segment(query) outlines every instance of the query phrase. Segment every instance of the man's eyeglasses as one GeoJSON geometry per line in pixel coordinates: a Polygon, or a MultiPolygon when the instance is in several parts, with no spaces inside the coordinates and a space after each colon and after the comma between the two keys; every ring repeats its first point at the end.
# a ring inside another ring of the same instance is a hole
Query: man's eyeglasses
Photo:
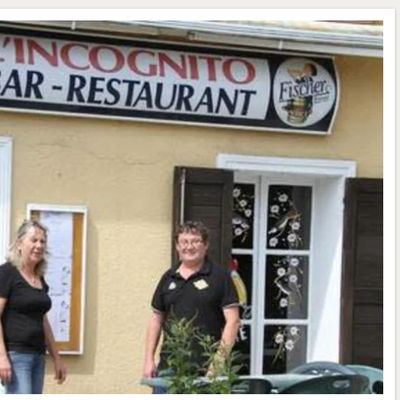
{"type": "Polygon", "coordinates": [[[202,242],[203,244],[203,240],[199,238],[191,240],[180,240],[178,241],[178,245],[183,248],[189,247],[190,245],[194,247],[199,246],[202,242]]]}

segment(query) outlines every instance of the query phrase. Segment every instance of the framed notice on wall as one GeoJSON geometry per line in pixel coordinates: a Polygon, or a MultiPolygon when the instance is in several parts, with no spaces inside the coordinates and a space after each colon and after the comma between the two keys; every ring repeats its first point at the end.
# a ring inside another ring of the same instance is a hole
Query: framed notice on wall
{"type": "Polygon", "coordinates": [[[49,294],[52,300],[52,307],[48,314],[49,321],[52,327],[58,349],[64,354],[83,354],[85,279],[86,247],[87,215],[87,208],[83,206],[66,206],[35,204],[27,204],[27,217],[38,220],[48,229],[48,253],[47,258],[48,264],[45,276],[46,281],[49,286],[49,294]]]}

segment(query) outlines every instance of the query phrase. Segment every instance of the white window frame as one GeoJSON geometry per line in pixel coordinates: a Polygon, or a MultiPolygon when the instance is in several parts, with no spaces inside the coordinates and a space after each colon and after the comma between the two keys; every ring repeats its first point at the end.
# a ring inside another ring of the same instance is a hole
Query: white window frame
{"type": "Polygon", "coordinates": [[[11,208],[11,190],[12,168],[12,138],[7,136],[0,136],[0,222],[0,263],[4,262],[10,239],[10,230],[11,208]]]}
{"type": "MultiPolygon", "coordinates": [[[[318,226],[312,229],[311,234],[312,245],[315,237],[319,245],[315,248],[324,248],[324,252],[313,249],[310,255],[310,264],[323,265],[323,268],[309,270],[309,307],[308,332],[307,361],[319,360],[334,361],[339,361],[340,319],[341,275],[343,217],[343,202],[345,187],[345,179],[356,176],[356,162],[345,160],[334,160],[251,156],[232,154],[219,154],[217,158],[217,167],[236,171],[234,176],[245,176],[249,173],[261,176],[265,176],[272,181],[279,179],[290,181],[298,179],[302,183],[308,180],[313,183],[313,205],[312,210],[313,220],[316,214],[325,218],[323,226],[318,226]],[[325,205],[330,212],[325,213],[325,205]],[[325,243],[331,243],[326,248],[325,243]],[[320,296],[324,301],[320,302],[320,296]],[[329,231],[332,226],[332,232],[329,231]]],[[[252,359],[251,366],[252,373],[260,374],[262,366],[262,355],[258,351],[252,359]]],[[[258,349],[262,344],[260,340],[262,335],[252,331],[252,340],[256,340],[258,349]]],[[[252,326],[260,331],[261,326],[252,326]]],[[[260,302],[264,299],[253,299],[260,302]]]]}

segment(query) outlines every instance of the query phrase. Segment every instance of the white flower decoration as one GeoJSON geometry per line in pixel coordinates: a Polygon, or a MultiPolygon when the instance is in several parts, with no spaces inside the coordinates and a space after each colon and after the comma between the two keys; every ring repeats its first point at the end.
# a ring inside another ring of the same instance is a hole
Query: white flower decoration
{"type": "Polygon", "coordinates": [[[280,202],[286,202],[288,199],[288,195],[284,194],[281,194],[278,199],[280,202]]]}
{"type": "Polygon", "coordinates": [[[297,327],[293,326],[291,327],[290,328],[290,333],[293,337],[294,336],[298,334],[298,330],[299,330],[297,327]]]}
{"type": "Polygon", "coordinates": [[[245,222],[244,221],[241,225],[242,228],[244,229],[248,229],[249,227],[249,225],[245,222]]]}
{"type": "Polygon", "coordinates": [[[279,333],[277,334],[276,334],[275,338],[275,342],[278,344],[282,343],[284,340],[284,335],[280,333],[279,333]]]}
{"type": "Polygon", "coordinates": [[[287,236],[287,240],[291,243],[295,242],[297,237],[297,235],[293,233],[292,233],[287,236]]]}
{"type": "Polygon", "coordinates": [[[271,213],[278,213],[280,208],[278,205],[272,205],[270,208],[271,213]]]}
{"type": "Polygon", "coordinates": [[[293,274],[290,274],[292,275],[289,275],[289,280],[291,283],[295,283],[299,280],[298,279],[297,275],[293,274]]]}
{"type": "Polygon", "coordinates": [[[235,235],[238,236],[242,234],[243,232],[244,231],[240,228],[236,228],[234,231],[235,235]]]}
{"type": "Polygon", "coordinates": [[[239,218],[233,218],[232,221],[233,224],[236,225],[240,225],[241,223],[241,219],[239,218]]]}
{"type": "Polygon", "coordinates": [[[290,262],[290,266],[297,267],[299,264],[299,259],[294,257],[292,259],[291,257],[289,264],[290,262]]]}
{"type": "Polygon", "coordinates": [[[247,201],[243,199],[242,201],[241,199],[239,203],[241,207],[245,207],[247,205],[247,201]]]}
{"type": "Polygon", "coordinates": [[[279,304],[281,308],[287,307],[288,303],[287,298],[281,298],[279,304]]]}
{"type": "Polygon", "coordinates": [[[278,276],[284,276],[286,273],[286,269],[282,267],[278,268],[277,272],[278,276]]]}
{"type": "Polygon", "coordinates": [[[241,190],[239,188],[235,188],[233,191],[233,197],[237,197],[241,194],[241,190]]]}
{"type": "Polygon", "coordinates": [[[269,240],[269,244],[271,247],[275,247],[278,243],[278,239],[276,238],[272,238],[269,240]]]}
{"type": "Polygon", "coordinates": [[[252,214],[252,210],[250,209],[246,209],[244,212],[244,213],[246,217],[250,217],[252,214]]]}
{"type": "Polygon", "coordinates": [[[285,344],[285,348],[289,351],[292,351],[294,348],[294,344],[293,340],[289,339],[288,339],[285,344]]]}
{"type": "Polygon", "coordinates": [[[293,230],[299,230],[300,228],[300,223],[296,221],[297,222],[293,222],[291,226],[293,230]]]}

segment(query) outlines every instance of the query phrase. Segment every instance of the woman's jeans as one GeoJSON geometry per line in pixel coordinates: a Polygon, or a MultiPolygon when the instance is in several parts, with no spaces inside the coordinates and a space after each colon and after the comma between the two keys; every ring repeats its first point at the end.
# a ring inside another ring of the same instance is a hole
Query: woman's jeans
{"type": "Polygon", "coordinates": [[[12,373],[11,382],[6,385],[6,394],[42,394],[43,389],[45,366],[45,358],[44,354],[34,353],[25,353],[13,351],[9,351],[8,354],[12,369],[12,373]]]}
{"type": "Polygon", "coordinates": [[[168,392],[167,388],[161,387],[154,387],[152,393],[153,394],[167,394],[168,392]]]}
{"type": "MultiPolygon", "coordinates": [[[[152,394],[168,394],[168,389],[167,387],[159,386],[154,386],[153,389],[152,394]]],[[[166,370],[162,370],[161,372],[158,370],[157,369],[156,375],[157,377],[162,378],[167,378],[171,376],[172,376],[172,371],[166,370]]]]}

